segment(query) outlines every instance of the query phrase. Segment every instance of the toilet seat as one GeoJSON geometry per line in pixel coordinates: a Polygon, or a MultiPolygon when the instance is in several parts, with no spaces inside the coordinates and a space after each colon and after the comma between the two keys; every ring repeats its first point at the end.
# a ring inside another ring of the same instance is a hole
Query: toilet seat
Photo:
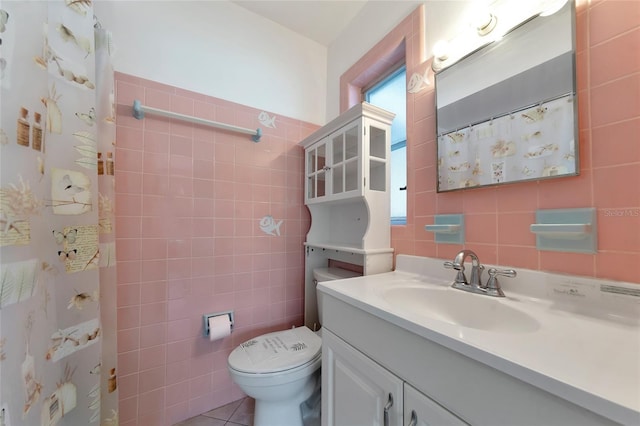
{"type": "Polygon", "coordinates": [[[300,367],[314,361],[320,357],[322,340],[306,326],[292,329],[269,333],[251,339],[241,344],[232,351],[228,358],[228,366],[236,371],[251,374],[265,374],[283,372],[300,367]]]}

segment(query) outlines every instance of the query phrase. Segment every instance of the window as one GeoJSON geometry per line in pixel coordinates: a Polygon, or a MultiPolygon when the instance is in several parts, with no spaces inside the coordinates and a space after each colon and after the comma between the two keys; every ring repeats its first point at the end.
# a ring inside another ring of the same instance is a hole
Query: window
{"type": "Polygon", "coordinates": [[[407,207],[406,194],[407,169],[406,152],[406,69],[404,65],[383,79],[364,91],[365,101],[396,114],[391,126],[391,174],[390,178],[391,202],[391,225],[406,224],[407,207]]]}

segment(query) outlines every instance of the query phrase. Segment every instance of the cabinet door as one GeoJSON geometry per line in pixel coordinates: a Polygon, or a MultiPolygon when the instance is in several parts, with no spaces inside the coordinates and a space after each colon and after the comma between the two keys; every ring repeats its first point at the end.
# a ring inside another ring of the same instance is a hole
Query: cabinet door
{"type": "Polygon", "coordinates": [[[365,166],[367,170],[366,176],[367,180],[365,188],[372,191],[377,191],[384,192],[389,190],[389,172],[390,150],[390,129],[388,125],[383,125],[371,119],[364,120],[365,162],[365,166]]]}
{"type": "Polygon", "coordinates": [[[331,169],[327,164],[328,153],[326,141],[314,145],[306,150],[305,154],[306,160],[305,169],[306,173],[305,194],[305,202],[313,202],[314,200],[323,199],[327,194],[327,172],[331,169]]]}
{"type": "Polygon", "coordinates": [[[403,412],[402,381],[382,367],[325,329],[323,331],[322,366],[322,426],[391,426],[402,425],[402,418],[403,412]]]}
{"type": "Polygon", "coordinates": [[[409,426],[463,426],[468,424],[432,400],[409,385],[404,383],[404,425],[409,426]]]}
{"type": "Polygon", "coordinates": [[[346,126],[330,136],[329,138],[331,146],[331,196],[337,199],[358,194],[361,187],[360,182],[362,173],[361,169],[362,147],[362,127],[359,120],[346,126]]]}

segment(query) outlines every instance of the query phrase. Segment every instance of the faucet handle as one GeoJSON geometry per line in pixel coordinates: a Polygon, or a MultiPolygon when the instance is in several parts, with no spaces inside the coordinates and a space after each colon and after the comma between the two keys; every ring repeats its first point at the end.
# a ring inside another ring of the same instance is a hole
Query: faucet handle
{"type": "Polygon", "coordinates": [[[486,291],[491,295],[502,297],[504,297],[504,293],[501,288],[497,276],[503,276],[512,278],[517,275],[516,271],[511,269],[501,270],[495,268],[491,268],[488,270],[489,278],[485,287],[486,291]]]}
{"type": "Polygon", "coordinates": [[[465,273],[464,274],[465,269],[464,264],[458,263],[457,262],[445,261],[443,265],[444,265],[445,268],[449,269],[453,269],[458,271],[455,279],[455,283],[467,285],[468,284],[465,273]]]}
{"type": "Polygon", "coordinates": [[[516,271],[512,269],[500,270],[496,268],[490,268],[488,271],[489,276],[492,277],[500,276],[504,276],[512,278],[517,276],[517,272],[516,271]]]}
{"type": "Polygon", "coordinates": [[[443,266],[447,269],[454,269],[458,270],[460,269],[460,265],[456,263],[449,261],[445,261],[443,264],[443,266]]]}

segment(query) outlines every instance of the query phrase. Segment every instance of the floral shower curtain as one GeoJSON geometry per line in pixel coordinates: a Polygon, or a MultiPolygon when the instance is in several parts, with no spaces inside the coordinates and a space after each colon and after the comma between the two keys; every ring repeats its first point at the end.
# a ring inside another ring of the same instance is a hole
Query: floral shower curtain
{"type": "Polygon", "coordinates": [[[117,387],[115,323],[114,178],[114,141],[113,72],[109,60],[109,33],[96,27],[91,0],[57,0],[46,2],[0,1],[0,161],[0,425],[43,425],[117,424],[117,387]]]}

